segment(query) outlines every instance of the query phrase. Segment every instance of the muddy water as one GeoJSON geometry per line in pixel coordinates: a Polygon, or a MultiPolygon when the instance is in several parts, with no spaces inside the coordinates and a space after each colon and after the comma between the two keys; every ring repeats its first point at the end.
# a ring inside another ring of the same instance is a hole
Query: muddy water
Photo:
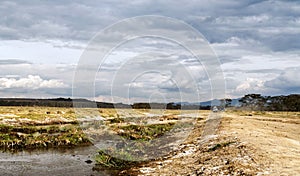
{"type": "Polygon", "coordinates": [[[92,146],[93,147],[83,147],[72,149],[48,150],[43,150],[28,152],[21,152],[13,154],[5,152],[0,152],[0,176],[9,176],[22,175],[26,176],[29,175],[33,176],[37,175],[41,176],[46,175],[53,175],[74,176],[78,175],[82,176],[101,175],[115,175],[112,171],[105,170],[95,171],[95,163],[93,160],[93,156],[95,155],[97,148],[92,146]],[[88,162],[93,161],[92,164],[88,162]]]}

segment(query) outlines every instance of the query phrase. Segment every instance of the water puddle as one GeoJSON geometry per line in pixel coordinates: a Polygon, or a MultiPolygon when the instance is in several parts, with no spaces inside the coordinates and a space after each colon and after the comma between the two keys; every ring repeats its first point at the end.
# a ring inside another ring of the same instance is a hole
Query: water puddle
{"type": "Polygon", "coordinates": [[[59,149],[39,150],[28,152],[20,152],[12,154],[13,153],[1,152],[0,155],[0,171],[1,175],[7,176],[24,175],[24,176],[31,175],[33,176],[38,175],[54,175],[58,176],[60,175],[69,176],[83,175],[81,176],[111,175],[116,174],[117,171],[113,171],[102,169],[95,167],[95,162],[93,161],[93,157],[98,149],[93,146],[89,147],[80,147],[72,149],[59,149]]]}

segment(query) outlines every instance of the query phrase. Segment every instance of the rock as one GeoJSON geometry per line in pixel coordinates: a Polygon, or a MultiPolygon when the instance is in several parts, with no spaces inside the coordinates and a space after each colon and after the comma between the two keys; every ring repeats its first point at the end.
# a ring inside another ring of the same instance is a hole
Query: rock
{"type": "Polygon", "coordinates": [[[85,161],[87,164],[91,164],[92,162],[92,160],[87,160],[85,161]]]}

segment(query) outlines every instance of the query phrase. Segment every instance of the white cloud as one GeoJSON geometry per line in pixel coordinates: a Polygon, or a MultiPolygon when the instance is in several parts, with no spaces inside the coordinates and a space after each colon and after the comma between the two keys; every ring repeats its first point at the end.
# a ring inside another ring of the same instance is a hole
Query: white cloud
{"type": "Polygon", "coordinates": [[[242,92],[244,94],[248,92],[248,93],[253,92],[258,92],[256,91],[261,92],[264,88],[264,81],[263,81],[259,79],[251,78],[247,78],[245,82],[243,82],[239,85],[237,86],[236,91],[238,92],[242,92]]]}
{"type": "Polygon", "coordinates": [[[21,88],[20,89],[24,88],[29,89],[34,89],[32,90],[43,88],[59,88],[68,87],[60,80],[52,80],[54,79],[47,80],[43,80],[40,76],[36,75],[28,75],[28,77],[18,79],[12,78],[0,78],[0,89],[21,88]]]}

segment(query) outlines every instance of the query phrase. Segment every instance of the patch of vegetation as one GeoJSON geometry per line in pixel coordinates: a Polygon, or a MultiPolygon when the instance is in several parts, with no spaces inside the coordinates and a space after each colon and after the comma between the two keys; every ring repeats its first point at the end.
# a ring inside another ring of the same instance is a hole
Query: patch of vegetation
{"type": "Polygon", "coordinates": [[[268,114],[264,111],[256,111],[255,110],[254,115],[265,115],[268,114]]]}
{"type": "MultiPolygon", "coordinates": [[[[139,125],[131,125],[116,127],[119,135],[125,138],[124,141],[120,141],[120,142],[116,144],[117,149],[108,149],[99,151],[95,158],[94,158],[97,165],[114,170],[122,170],[130,168],[130,167],[139,165],[149,161],[144,161],[145,152],[155,145],[157,143],[151,143],[151,140],[163,135],[168,132],[177,127],[180,128],[190,127],[194,124],[185,122],[186,123],[182,123],[176,124],[178,123],[170,123],[161,124],[139,125]],[[133,141],[128,141],[125,139],[130,139],[133,141]]],[[[156,151],[152,151],[155,153],[156,151]]]]}
{"type": "Polygon", "coordinates": [[[109,119],[110,123],[123,123],[125,121],[124,118],[116,117],[118,118],[109,119]]]}
{"type": "Polygon", "coordinates": [[[122,168],[128,168],[139,163],[138,161],[133,161],[133,157],[128,153],[123,151],[124,152],[118,152],[118,155],[116,156],[111,156],[109,151],[99,151],[97,155],[95,156],[95,160],[97,164],[107,168],[121,169],[122,168]],[[120,159],[120,158],[124,158],[125,159],[120,159]]]}
{"type": "Polygon", "coordinates": [[[208,149],[207,151],[210,152],[217,150],[224,147],[228,146],[233,143],[236,143],[232,141],[228,141],[230,142],[219,143],[208,149]]]}
{"type": "Polygon", "coordinates": [[[117,127],[119,128],[118,135],[119,135],[128,139],[135,140],[143,140],[147,141],[159,137],[163,135],[174,127],[175,123],[168,123],[164,124],[160,124],[142,125],[132,125],[117,127]]]}
{"type": "Polygon", "coordinates": [[[59,125],[43,126],[20,126],[0,125],[0,147],[3,150],[12,150],[10,151],[18,150],[40,148],[46,148],[64,146],[70,146],[87,145],[91,144],[89,140],[83,133],[79,128],[79,126],[71,125],[57,126],[59,125]]]}
{"type": "Polygon", "coordinates": [[[41,120],[45,119],[46,115],[45,117],[45,114],[40,114],[32,112],[30,112],[26,114],[19,114],[19,118],[25,118],[33,120],[41,120]]]}

